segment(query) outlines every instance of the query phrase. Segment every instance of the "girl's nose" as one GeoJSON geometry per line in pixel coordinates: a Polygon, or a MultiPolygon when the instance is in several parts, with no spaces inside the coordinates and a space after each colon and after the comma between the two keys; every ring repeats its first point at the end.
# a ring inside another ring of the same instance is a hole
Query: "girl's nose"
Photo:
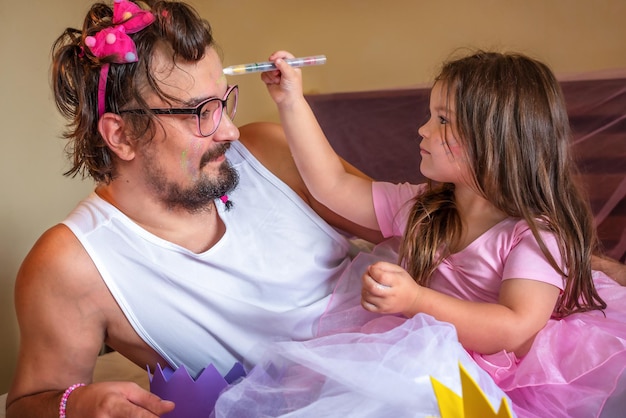
{"type": "Polygon", "coordinates": [[[427,122],[419,127],[417,132],[419,137],[424,138],[427,136],[427,122]]]}

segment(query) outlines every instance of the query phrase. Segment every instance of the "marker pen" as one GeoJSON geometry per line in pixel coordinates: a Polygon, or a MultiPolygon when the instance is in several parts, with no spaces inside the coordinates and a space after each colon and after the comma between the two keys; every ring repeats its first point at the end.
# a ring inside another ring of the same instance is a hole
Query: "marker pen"
{"type": "MultiPolygon", "coordinates": [[[[224,75],[238,75],[250,73],[269,71],[276,69],[275,63],[268,61],[266,62],[243,64],[231,66],[223,69],[224,75]]],[[[322,65],[326,63],[326,55],[318,55],[314,56],[284,59],[284,61],[293,67],[300,67],[316,65],[322,65]]]]}

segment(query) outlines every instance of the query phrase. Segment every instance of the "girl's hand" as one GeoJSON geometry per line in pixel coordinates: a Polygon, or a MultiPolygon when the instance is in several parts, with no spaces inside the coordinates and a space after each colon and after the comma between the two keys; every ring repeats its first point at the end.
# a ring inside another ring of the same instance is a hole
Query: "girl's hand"
{"type": "Polygon", "coordinates": [[[269,56],[269,60],[275,63],[277,69],[262,73],[261,78],[266,85],[271,97],[278,106],[290,104],[297,99],[303,98],[301,70],[298,68],[293,68],[283,60],[289,58],[295,58],[292,54],[286,51],[278,51],[269,56]]]}
{"type": "Polygon", "coordinates": [[[378,262],[368,267],[362,278],[362,293],[361,304],[368,311],[387,314],[400,313],[408,317],[412,317],[419,312],[418,306],[418,302],[421,286],[417,284],[407,271],[398,265],[386,262],[378,262]]]}

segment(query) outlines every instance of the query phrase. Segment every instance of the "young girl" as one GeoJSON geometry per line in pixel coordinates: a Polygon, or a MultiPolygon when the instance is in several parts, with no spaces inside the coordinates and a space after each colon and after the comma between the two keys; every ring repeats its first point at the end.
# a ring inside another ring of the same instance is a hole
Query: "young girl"
{"type": "MultiPolygon", "coordinates": [[[[598,248],[590,207],[574,180],[575,165],[570,154],[569,122],[559,83],[546,65],[522,55],[480,52],[445,64],[431,89],[430,118],[419,130],[420,171],[431,181],[423,185],[374,183],[347,173],[325,137],[302,94],[300,70],[292,68],[282,60],[293,56],[283,50],[270,56],[278,68],[261,76],[278,108],[287,139],[302,176],[314,197],[338,214],[391,237],[400,237],[399,265],[383,261],[370,265],[362,276],[361,304],[368,312],[413,318],[425,314],[454,325],[460,343],[511,399],[517,416],[557,417],[588,417],[620,411],[626,394],[626,289],[591,269],[591,255],[598,248]]],[[[325,332],[354,331],[359,315],[343,313],[326,317],[325,332]]]]}

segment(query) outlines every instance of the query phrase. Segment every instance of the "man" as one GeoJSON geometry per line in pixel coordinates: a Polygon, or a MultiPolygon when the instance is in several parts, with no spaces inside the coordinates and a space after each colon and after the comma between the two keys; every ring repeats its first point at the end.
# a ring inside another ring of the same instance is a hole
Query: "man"
{"type": "Polygon", "coordinates": [[[88,174],[98,183],[94,193],[79,205],[67,219],[44,233],[23,262],[16,283],[16,307],[22,336],[15,378],[7,399],[7,418],[52,417],[156,417],[168,412],[174,406],[127,382],[90,383],[97,356],[105,343],[141,366],[184,365],[195,375],[211,361],[224,373],[236,361],[256,361],[255,345],[275,338],[309,339],[337,280],[349,266],[349,242],[330,225],[375,242],[381,237],[338,217],[312,199],[301,181],[278,125],[254,124],[239,129],[231,122],[236,108],[237,88],[227,85],[208,24],[183,2],[156,2],[147,14],[125,0],[118,0],[114,6],[93,5],[82,31],[68,29],[55,44],[53,76],[57,106],[72,124],[68,136],[74,165],[68,174],[88,174]]]}
{"type": "Polygon", "coordinates": [[[334,215],[312,199],[304,187],[277,125],[255,124],[239,129],[231,122],[236,109],[237,87],[227,85],[208,23],[182,2],[157,2],[146,12],[127,0],[116,0],[114,7],[93,5],[82,31],[68,29],[55,43],[53,77],[57,107],[73,123],[68,133],[74,165],[69,174],[87,174],[97,181],[95,192],[84,201],[66,219],[43,234],[24,261],[16,281],[16,308],[22,336],[16,375],[7,399],[7,417],[157,417],[171,410],[173,405],[127,382],[90,383],[98,354],[104,343],[143,367],[160,365],[186,366],[193,375],[212,362],[223,374],[237,361],[255,361],[255,345],[276,338],[307,339],[313,337],[315,324],[327,304],[334,285],[349,263],[349,241],[327,223],[374,241],[377,236],[334,215]]]}

